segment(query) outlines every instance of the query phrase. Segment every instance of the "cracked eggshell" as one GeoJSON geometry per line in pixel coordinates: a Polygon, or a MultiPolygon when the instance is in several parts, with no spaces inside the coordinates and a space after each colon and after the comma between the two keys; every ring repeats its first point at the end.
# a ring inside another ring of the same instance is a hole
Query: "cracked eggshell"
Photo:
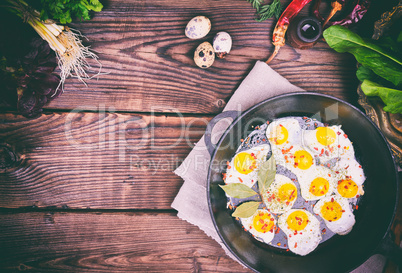
{"type": "Polygon", "coordinates": [[[215,53],[212,45],[208,42],[204,42],[198,46],[195,51],[194,56],[194,60],[197,66],[204,69],[211,67],[215,59],[215,53]]]}
{"type": "Polygon", "coordinates": [[[232,45],[232,40],[230,35],[226,32],[218,32],[215,36],[213,40],[213,47],[215,51],[218,58],[224,58],[230,52],[232,45]]]}
{"type": "Polygon", "coordinates": [[[208,34],[211,29],[211,23],[210,21],[207,17],[203,16],[196,16],[189,21],[185,29],[185,34],[188,38],[193,39],[199,39],[204,37],[208,34]]]}

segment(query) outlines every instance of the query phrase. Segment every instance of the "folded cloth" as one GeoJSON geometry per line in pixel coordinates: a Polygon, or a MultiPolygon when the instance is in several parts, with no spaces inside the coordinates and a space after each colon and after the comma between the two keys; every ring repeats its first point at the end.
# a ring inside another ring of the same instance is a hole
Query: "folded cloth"
{"type": "MultiPolygon", "coordinates": [[[[221,240],[213,224],[209,210],[207,198],[207,178],[210,159],[210,155],[204,141],[203,136],[180,166],[175,170],[175,174],[183,178],[184,182],[179,192],[173,202],[171,206],[178,211],[178,217],[192,224],[197,226],[220,244],[228,256],[239,262],[235,256],[228,250],[221,240]]],[[[223,112],[232,110],[239,111],[244,111],[262,101],[274,96],[286,93],[304,91],[301,88],[294,86],[265,63],[258,60],[254,67],[240,85],[224,108],[223,112]]],[[[364,264],[352,273],[382,272],[385,262],[385,258],[381,255],[375,255],[366,262],[372,264],[364,264]]],[[[215,125],[211,135],[212,140],[218,140],[229,125],[230,123],[221,121],[215,125]]]]}

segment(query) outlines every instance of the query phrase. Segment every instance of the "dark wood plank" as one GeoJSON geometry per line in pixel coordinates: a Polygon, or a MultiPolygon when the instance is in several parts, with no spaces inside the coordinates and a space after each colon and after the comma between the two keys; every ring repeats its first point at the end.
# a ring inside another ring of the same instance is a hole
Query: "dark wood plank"
{"type": "Polygon", "coordinates": [[[181,220],[171,213],[63,213],[34,212],[11,214],[0,213],[0,271],[53,272],[201,272],[251,272],[227,256],[219,244],[193,225],[181,220]]]}
{"type": "MultiPolygon", "coordinates": [[[[89,81],[87,87],[75,79],[69,79],[66,84],[64,94],[48,105],[48,109],[72,109],[79,107],[90,109],[104,105],[112,107],[119,111],[128,111],[149,112],[155,109],[165,112],[178,110],[185,113],[219,113],[231,95],[253,66],[256,60],[266,60],[273,50],[271,42],[272,30],[277,20],[272,19],[259,23],[254,20],[254,10],[248,2],[243,0],[199,1],[195,0],[179,1],[133,1],[111,0],[101,13],[97,13],[92,20],[73,24],[74,28],[78,29],[87,36],[93,49],[98,52],[103,66],[102,72],[109,73],[89,81]],[[233,37],[233,49],[225,60],[215,60],[214,66],[204,71],[194,65],[193,52],[202,41],[210,41],[218,31],[228,31],[233,37]],[[203,39],[195,41],[184,37],[184,27],[193,16],[201,14],[206,15],[211,19],[213,27],[209,35],[203,39]]],[[[330,49],[325,42],[321,41],[311,50],[298,50],[286,45],[270,65],[291,82],[309,91],[320,92],[355,101],[356,97],[355,61],[351,55],[340,54],[330,49]]],[[[307,15],[309,8],[305,7],[301,13],[307,15]]],[[[291,1],[285,0],[284,5],[291,1]]]]}
{"type": "Polygon", "coordinates": [[[173,171],[189,153],[194,143],[200,139],[210,118],[201,116],[184,117],[173,114],[167,115],[154,115],[124,114],[100,111],[100,113],[55,113],[43,115],[36,119],[32,120],[10,114],[0,114],[0,140],[10,145],[22,159],[16,166],[0,171],[0,207],[13,208],[30,206],[43,207],[56,206],[54,207],[87,208],[170,209],[170,205],[183,182],[173,171]]]}

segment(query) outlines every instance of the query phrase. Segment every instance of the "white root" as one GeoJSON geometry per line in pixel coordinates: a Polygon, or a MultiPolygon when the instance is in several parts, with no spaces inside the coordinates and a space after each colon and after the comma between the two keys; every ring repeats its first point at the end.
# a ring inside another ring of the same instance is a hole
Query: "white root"
{"type": "Polygon", "coordinates": [[[58,87],[63,86],[66,79],[71,76],[77,78],[81,81],[86,85],[85,80],[93,78],[86,73],[92,69],[90,64],[88,63],[87,58],[90,58],[94,60],[98,63],[100,67],[98,71],[95,76],[100,75],[101,66],[97,55],[89,50],[89,47],[85,47],[82,43],[80,39],[81,35],[74,32],[71,29],[67,28],[62,32],[61,32],[57,38],[60,42],[62,44],[66,47],[66,51],[62,54],[56,51],[59,61],[60,75],[61,81],[58,87]]]}

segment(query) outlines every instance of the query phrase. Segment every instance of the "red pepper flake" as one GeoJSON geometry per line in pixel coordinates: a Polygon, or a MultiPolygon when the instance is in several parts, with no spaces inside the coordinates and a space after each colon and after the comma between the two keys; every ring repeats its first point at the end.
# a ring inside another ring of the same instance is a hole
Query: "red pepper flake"
{"type": "Polygon", "coordinates": [[[338,145],[338,148],[341,148],[341,145],[338,145]]]}
{"type": "Polygon", "coordinates": [[[326,231],[325,227],[322,231],[324,234],[326,231]]]}
{"type": "Polygon", "coordinates": [[[318,147],[314,147],[315,150],[318,151],[318,147]]]}
{"type": "Polygon", "coordinates": [[[359,168],[362,168],[361,164],[360,166],[359,164],[359,168]]]}
{"type": "Polygon", "coordinates": [[[242,184],[243,182],[243,181],[239,176],[238,179],[242,184]]]}
{"type": "Polygon", "coordinates": [[[356,194],[356,198],[359,198],[361,196],[357,195],[356,194]]]}
{"type": "Polygon", "coordinates": [[[285,247],[287,247],[287,244],[282,245],[285,247]]]}
{"type": "Polygon", "coordinates": [[[245,141],[243,140],[245,139],[241,139],[241,142],[245,141]]]}
{"type": "Polygon", "coordinates": [[[330,163],[327,163],[327,167],[330,168],[330,163]]]}
{"type": "Polygon", "coordinates": [[[337,134],[340,135],[341,135],[341,132],[338,131],[337,134]]]}
{"type": "Polygon", "coordinates": [[[286,251],[289,251],[289,249],[286,249],[286,251]]]}
{"type": "Polygon", "coordinates": [[[280,230],[278,227],[275,232],[275,234],[277,234],[281,231],[280,230]]]}
{"type": "Polygon", "coordinates": [[[346,134],[342,135],[346,138],[348,138],[348,135],[346,134]]]}
{"type": "Polygon", "coordinates": [[[356,208],[357,211],[358,209],[358,205],[357,204],[355,208],[356,208]]]}
{"type": "Polygon", "coordinates": [[[334,202],[334,198],[331,198],[331,202],[334,202]]]}
{"type": "Polygon", "coordinates": [[[294,246],[294,248],[297,248],[297,241],[294,246]]]}

